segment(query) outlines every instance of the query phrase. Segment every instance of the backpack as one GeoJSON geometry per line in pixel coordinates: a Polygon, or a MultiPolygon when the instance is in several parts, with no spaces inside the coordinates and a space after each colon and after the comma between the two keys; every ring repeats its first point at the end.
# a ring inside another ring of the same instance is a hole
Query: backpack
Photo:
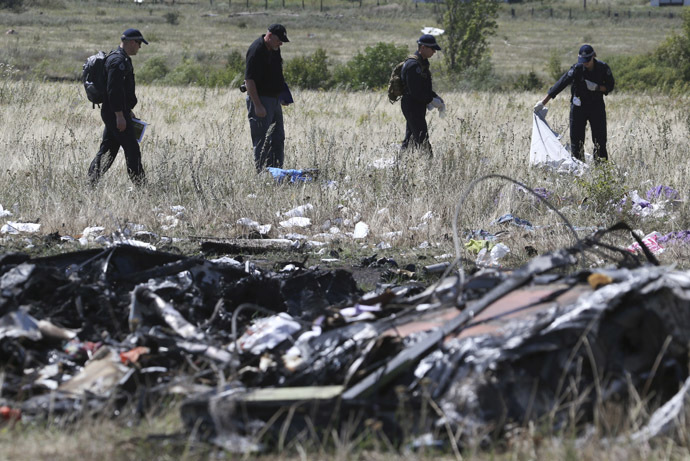
{"type": "Polygon", "coordinates": [[[106,91],[106,83],[105,62],[107,58],[113,52],[107,53],[100,51],[95,54],[87,58],[83,66],[82,77],[82,81],[88,99],[94,106],[103,103],[106,91]]]}
{"type": "Polygon", "coordinates": [[[391,104],[395,103],[397,100],[401,98],[405,91],[405,85],[402,79],[401,75],[402,69],[405,63],[410,59],[419,59],[419,56],[413,54],[409,56],[404,60],[396,65],[392,72],[389,80],[388,93],[388,99],[391,104]]]}

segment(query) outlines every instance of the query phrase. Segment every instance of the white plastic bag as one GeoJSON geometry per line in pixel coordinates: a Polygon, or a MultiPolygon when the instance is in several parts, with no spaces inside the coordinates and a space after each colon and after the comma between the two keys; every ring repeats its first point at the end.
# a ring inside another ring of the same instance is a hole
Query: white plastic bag
{"type": "Polygon", "coordinates": [[[552,130],[545,119],[548,108],[544,108],[537,113],[532,112],[533,122],[530,156],[530,165],[539,166],[545,166],[560,172],[567,172],[579,174],[586,168],[586,165],[573,157],[560,142],[560,135],[552,130]]]}

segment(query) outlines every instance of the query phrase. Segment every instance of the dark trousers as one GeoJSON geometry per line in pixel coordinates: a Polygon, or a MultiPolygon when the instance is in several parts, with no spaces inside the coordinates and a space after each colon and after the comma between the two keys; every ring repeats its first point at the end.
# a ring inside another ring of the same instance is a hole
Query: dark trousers
{"type": "Polygon", "coordinates": [[[594,146],[594,160],[607,160],[608,156],[606,147],[607,139],[606,112],[603,104],[591,106],[576,106],[571,104],[570,119],[570,129],[571,151],[574,157],[580,160],[584,161],[584,145],[586,124],[589,120],[594,146]]]}
{"type": "Polygon", "coordinates": [[[141,153],[140,148],[135,136],[130,114],[125,115],[126,125],[125,131],[120,132],[117,128],[115,114],[109,109],[101,107],[101,117],[105,125],[103,133],[102,140],[98,153],[91,163],[88,173],[89,179],[92,185],[96,184],[104,173],[111,167],[118,153],[120,147],[122,147],[125,155],[127,170],[128,175],[135,185],[141,185],[145,180],[145,176],[141,160],[141,153]]]}
{"type": "Polygon", "coordinates": [[[272,97],[260,96],[260,100],[266,111],[266,117],[256,117],[254,105],[250,98],[247,96],[246,101],[254,154],[255,164],[257,171],[261,172],[265,167],[273,167],[282,168],[284,157],[284,143],[285,137],[282,107],[277,97],[272,97]]]}
{"type": "Polygon", "coordinates": [[[405,137],[401,146],[402,149],[406,149],[409,147],[418,148],[425,151],[432,156],[432,149],[429,140],[427,123],[425,118],[427,109],[426,105],[415,100],[411,97],[406,95],[402,97],[401,104],[402,111],[406,121],[406,130],[405,137]]]}

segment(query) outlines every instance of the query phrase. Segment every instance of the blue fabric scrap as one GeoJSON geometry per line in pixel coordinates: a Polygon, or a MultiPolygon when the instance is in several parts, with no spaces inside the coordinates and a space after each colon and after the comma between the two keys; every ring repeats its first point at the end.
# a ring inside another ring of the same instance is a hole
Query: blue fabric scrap
{"type": "Polygon", "coordinates": [[[527,220],[516,217],[509,213],[504,215],[499,218],[494,222],[499,224],[512,222],[514,224],[520,227],[530,230],[534,229],[533,225],[527,220]]]}
{"type": "Polygon", "coordinates": [[[287,179],[290,183],[304,182],[308,182],[314,180],[314,170],[288,169],[284,169],[273,167],[266,167],[267,171],[271,174],[276,181],[280,183],[287,179]]]}

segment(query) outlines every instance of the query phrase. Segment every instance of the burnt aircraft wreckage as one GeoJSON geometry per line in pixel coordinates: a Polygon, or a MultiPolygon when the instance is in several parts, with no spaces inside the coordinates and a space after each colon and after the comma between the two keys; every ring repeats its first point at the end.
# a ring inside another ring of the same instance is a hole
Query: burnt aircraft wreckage
{"type": "Polygon", "coordinates": [[[32,259],[20,252],[0,255],[0,345],[3,380],[0,404],[26,419],[51,417],[67,421],[85,414],[141,413],[167,395],[184,395],[180,413],[186,428],[204,439],[233,450],[271,449],[276,443],[318,436],[318,431],[348,426],[353,434],[377,430],[397,444],[422,436],[441,443],[498,438],[516,424],[538,421],[556,429],[589,424],[605,402],[624,405],[631,399],[648,399],[655,412],[646,427],[628,437],[635,440],[672,433],[687,394],[690,333],[690,273],[659,266],[649,252],[645,261],[601,242],[602,232],[571,247],[538,256],[516,270],[482,269],[469,276],[448,271],[429,287],[416,282],[380,285],[371,293],[361,293],[349,271],[290,265],[290,270],[265,270],[241,259],[192,257],[123,245],[32,259]],[[577,269],[590,251],[606,252],[620,260],[610,269],[577,269]]]}

